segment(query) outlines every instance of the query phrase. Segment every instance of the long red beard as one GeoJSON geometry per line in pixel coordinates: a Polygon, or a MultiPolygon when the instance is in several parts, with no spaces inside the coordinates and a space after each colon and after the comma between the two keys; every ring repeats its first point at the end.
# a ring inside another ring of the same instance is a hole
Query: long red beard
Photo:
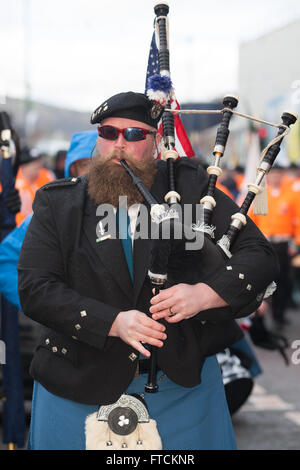
{"type": "Polygon", "coordinates": [[[106,203],[111,204],[117,208],[119,204],[119,196],[127,196],[127,201],[128,207],[133,204],[143,202],[143,197],[133,183],[131,178],[123,167],[112,161],[113,158],[124,159],[133,171],[136,176],[140,178],[146,187],[150,189],[153,183],[157,171],[155,159],[150,158],[141,162],[135,162],[131,156],[124,153],[111,153],[104,162],[100,156],[95,157],[91,163],[88,174],[88,193],[92,200],[98,205],[106,203]]]}

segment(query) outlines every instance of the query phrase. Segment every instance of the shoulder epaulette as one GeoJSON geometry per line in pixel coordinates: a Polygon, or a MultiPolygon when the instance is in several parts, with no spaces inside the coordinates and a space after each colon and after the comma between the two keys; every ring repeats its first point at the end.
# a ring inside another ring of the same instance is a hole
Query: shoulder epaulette
{"type": "Polygon", "coordinates": [[[62,188],[76,185],[79,181],[80,183],[80,178],[78,177],[71,177],[69,178],[56,180],[48,183],[40,188],[43,190],[45,190],[58,188],[62,188]]]}

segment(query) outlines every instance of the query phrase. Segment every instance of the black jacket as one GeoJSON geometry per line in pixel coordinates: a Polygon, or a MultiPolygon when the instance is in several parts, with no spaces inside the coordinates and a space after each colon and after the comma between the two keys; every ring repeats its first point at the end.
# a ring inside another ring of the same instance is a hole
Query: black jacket
{"type": "MultiPolygon", "coordinates": [[[[33,207],[34,213],[23,244],[18,266],[20,301],[25,314],[45,326],[31,365],[31,375],[51,392],[71,400],[89,404],[106,404],[115,402],[126,389],[134,376],[138,357],[138,352],[118,338],[107,336],[112,324],[119,311],[137,309],[147,313],[151,296],[151,287],[147,277],[151,241],[138,239],[134,243],[134,285],[131,280],[120,240],[110,239],[97,243],[96,227],[100,219],[96,215],[96,207],[87,195],[85,177],[51,182],[37,192],[33,207]]],[[[277,275],[277,261],[269,244],[250,220],[234,244],[234,256],[203,279],[230,304],[230,308],[212,312],[201,312],[193,318],[174,325],[166,324],[168,337],[158,354],[159,365],[172,380],[183,386],[190,387],[200,383],[200,373],[205,356],[216,353],[241,338],[241,331],[233,319],[239,316],[242,309],[255,299],[277,275]],[[213,317],[213,322],[201,322],[213,317]]],[[[177,189],[182,196],[182,204],[199,203],[207,187],[207,178],[202,168],[184,157],[176,162],[177,189]]],[[[216,228],[216,239],[220,238],[228,226],[231,214],[236,212],[236,205],[218,190],[216,196],[217,204],[212,221],[216,228]]],[[[162,201],[167,189],[167,175],[165,162],[158,162],[159,170],[151,191],[158,201],[162,201]]]]}

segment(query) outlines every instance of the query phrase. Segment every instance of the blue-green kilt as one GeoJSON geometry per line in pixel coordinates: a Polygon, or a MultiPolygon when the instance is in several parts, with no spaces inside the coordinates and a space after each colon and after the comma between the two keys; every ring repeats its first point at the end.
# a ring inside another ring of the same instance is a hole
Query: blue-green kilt
{"type": "MultiPolygon", "coordinates": [[[[219,366],[215,356],[206,359],[201,374],[201,383],[193,388],[184,388],[174,383],[165,376],[159,383],[159,392],[154,394],[144,394],[150,417],[156,420],[164,450],[210,450],[214,449],[227,450],[236,449],[234,434],[225,396],[223,383],[219,366]]],[[[34,387],[30,433],[28,448],[34,450],[78,450],[85,449],[85,420],[88,415],[98,410],[99,406],[86,405],[71,401],[52,394],[35,381],[34,387]]],[[[143,374],[133,380],[126,392],[131,393],[143,393],[147,378],[147,374],[143,374]]],[[[158,378],[163,374],[159,371],[158,378]]]]}

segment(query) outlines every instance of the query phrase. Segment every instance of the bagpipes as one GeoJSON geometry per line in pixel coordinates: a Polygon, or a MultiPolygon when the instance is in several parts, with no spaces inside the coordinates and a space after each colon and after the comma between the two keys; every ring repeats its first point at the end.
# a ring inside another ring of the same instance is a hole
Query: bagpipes
{"type": "MultiPolygon", "coordinates": [[[[231,249],[239,232],[247,222],[246,214],[255,196],[260,190],[261,182],[270,169],[280,149],[280,145],[291,124],[295,123],[297,117],[292,113],[284,113],[279,128],[278,135],[268,146],[263,153],[257,179],[254,184],[249,185],[249,191],[238,213],[233,215],[231,224],[223,237],[216,244],[213,238],[214,230],[211,224],[212,212],[216,203],[214,196],[217,178],[222,171],[219,164],[224,153],[229,133],[229,123],[239,100],[234,96],[224,97],[224,110],[214,111],[223,115],[218,130],[214,150],[215,164],[208,169],[209,176],[208,193],[200,202],[203,211],[203,220],[197,224],[183,225],[180,215],[180,195],[176,189],[175,161],[179,156],[175,149],[174,113],[170,108],[170,101],[172,94],[172,84],[170,78],[168,35],[168,16],[169,8],[167,2],[160,2],[153,7],[156,15],[155,22],[158,39],[159,73],[149,78],[148,97],[152,103],[151,114],[154,119],[164,110],[162,117],[163,131],[163,144],[161,148],[161,159],[166,161],[168,180],[168,190],[162,203],[153,196],[135,174],[125,160],[121,160],[122,165],[133,181],[149,207],[151,217],[156,229],[156,235],[151,240],[151,247],[148,277],[156,295],[163,288],[180,283],[205,282],[205,278],[224,265],[231,257],[231,249]],[[194,239],[199,249],[187,251],[185,243],[194,239]]],[[[156,422],[150,419],[146,406],[141,397],[123,394],[116,403],[100,407],[99,411],[89,416],[86,421],[86,449],[161,449],[162,444],[156,428],[156,422]]],[[[228,341],[227,331],[240,329],[232,315],[230,307],[201,311],[201,325],[213,332],[217,322],[221,322],[224,327],[224,342],[228,341]]],[[[149,345],[150,353],[148,378],[145,388],[145,393],[154,393],[158,391],[158,384],[156,379],[158,364],[158,348],[149,345]]],[[[264,292],[238,313],[245,316],[255,311],[260,304],[265,294],[264,292]]],[[[206,346],[207,356],[220,352],[219,345],[214,344],[214,335],[210,334],[210,344],[206,346]]],[[[176,354],[173,360],[176,364],[176,354]]]]}
{"type": "MultiPolygon", "coordinates": [[[[167,162],[169,188],[164,198],[169,207],[159,204],[132,171],[125,161],[120,161],[149,205],[152,219],[157,222],[159,235],[152,243],[150,264],[148,274],[156,294],[167,285],[171,285],[182,282],[193,284],[196,277],[199,282],[205,282],[205,278],[225,264],[232,255],[231,250],[239,233],[247,223],[246,215],[256,195],[260,193],[264,177],[270,170],[279,152],[282,141],[289,131],[289,127],[296,122],[297,116],[292,112],[284,112],[281,117],[282,123],[277,125],[233,111],[239,102],[235,96],[226,96],[223,101],[224,109],[215,111],[187,111],[183,112],[218,113],[222,114],[221,122],[218,128],[214,150],[215,164],[207,169],[209,175],[207,195],[201,199],[200,204],[203,208],[203,221],[188,227],[184,227],[184,233],[188,235],[191,230],[195,234],[203,237],[201,250],[186,251],[186,239],[179,239],[175,237],[167,240],[162,237],[166,225],[171,226],[171,235],[177,233],[180,222],[177,209],[180,197],[176,189],[174,162],[178,155],[175,150],[174,125],[173,114],[181,111],[174,111],[166,106],[170,101],[172,90],[170,78],[168,36],[168,17],[169,8],[167,2],[159,2],[154,9],[156,16],[155,23],[159,37],[159,62],[160,76],[155,75],[149,78],[148,98],[153,102],[153,109],[155,113],[160,106],[166,108],[162,117],[163,129],[163,143],[161,158],[167,162]],[[216,243],[213,239],[214,229],[211,225],[212,212],[216,204],[214,196],[217,179],[222,171],[219,165],[221,159],[224,154],[229,133],[229,124],[233,114],[274,126],[278,128],[278,134],[262,152],[255,182],[248,185],[248,192],[238,212],[232,215],[232,220],[224,235],[216,243]],[[192,259],[197,261],[191,265],[192,259]]],[[[235,323],[232,317],[230,306],[201,312],[201,319],[207,322],[225,320],[235,323]]],[[[156,347],[151,347],[150,370],[145,391],[152,393],[157,391],[156,376],[156,347]]],[[[249,304],[239,312],[239,316],[247,316],[256,310],[264,298],[272,294],[276,286],[274,282],[267,290],[259,295],[249,304]]],[[[249,283],[246,288],[250,292],[253,287],[249,283]]]]}

